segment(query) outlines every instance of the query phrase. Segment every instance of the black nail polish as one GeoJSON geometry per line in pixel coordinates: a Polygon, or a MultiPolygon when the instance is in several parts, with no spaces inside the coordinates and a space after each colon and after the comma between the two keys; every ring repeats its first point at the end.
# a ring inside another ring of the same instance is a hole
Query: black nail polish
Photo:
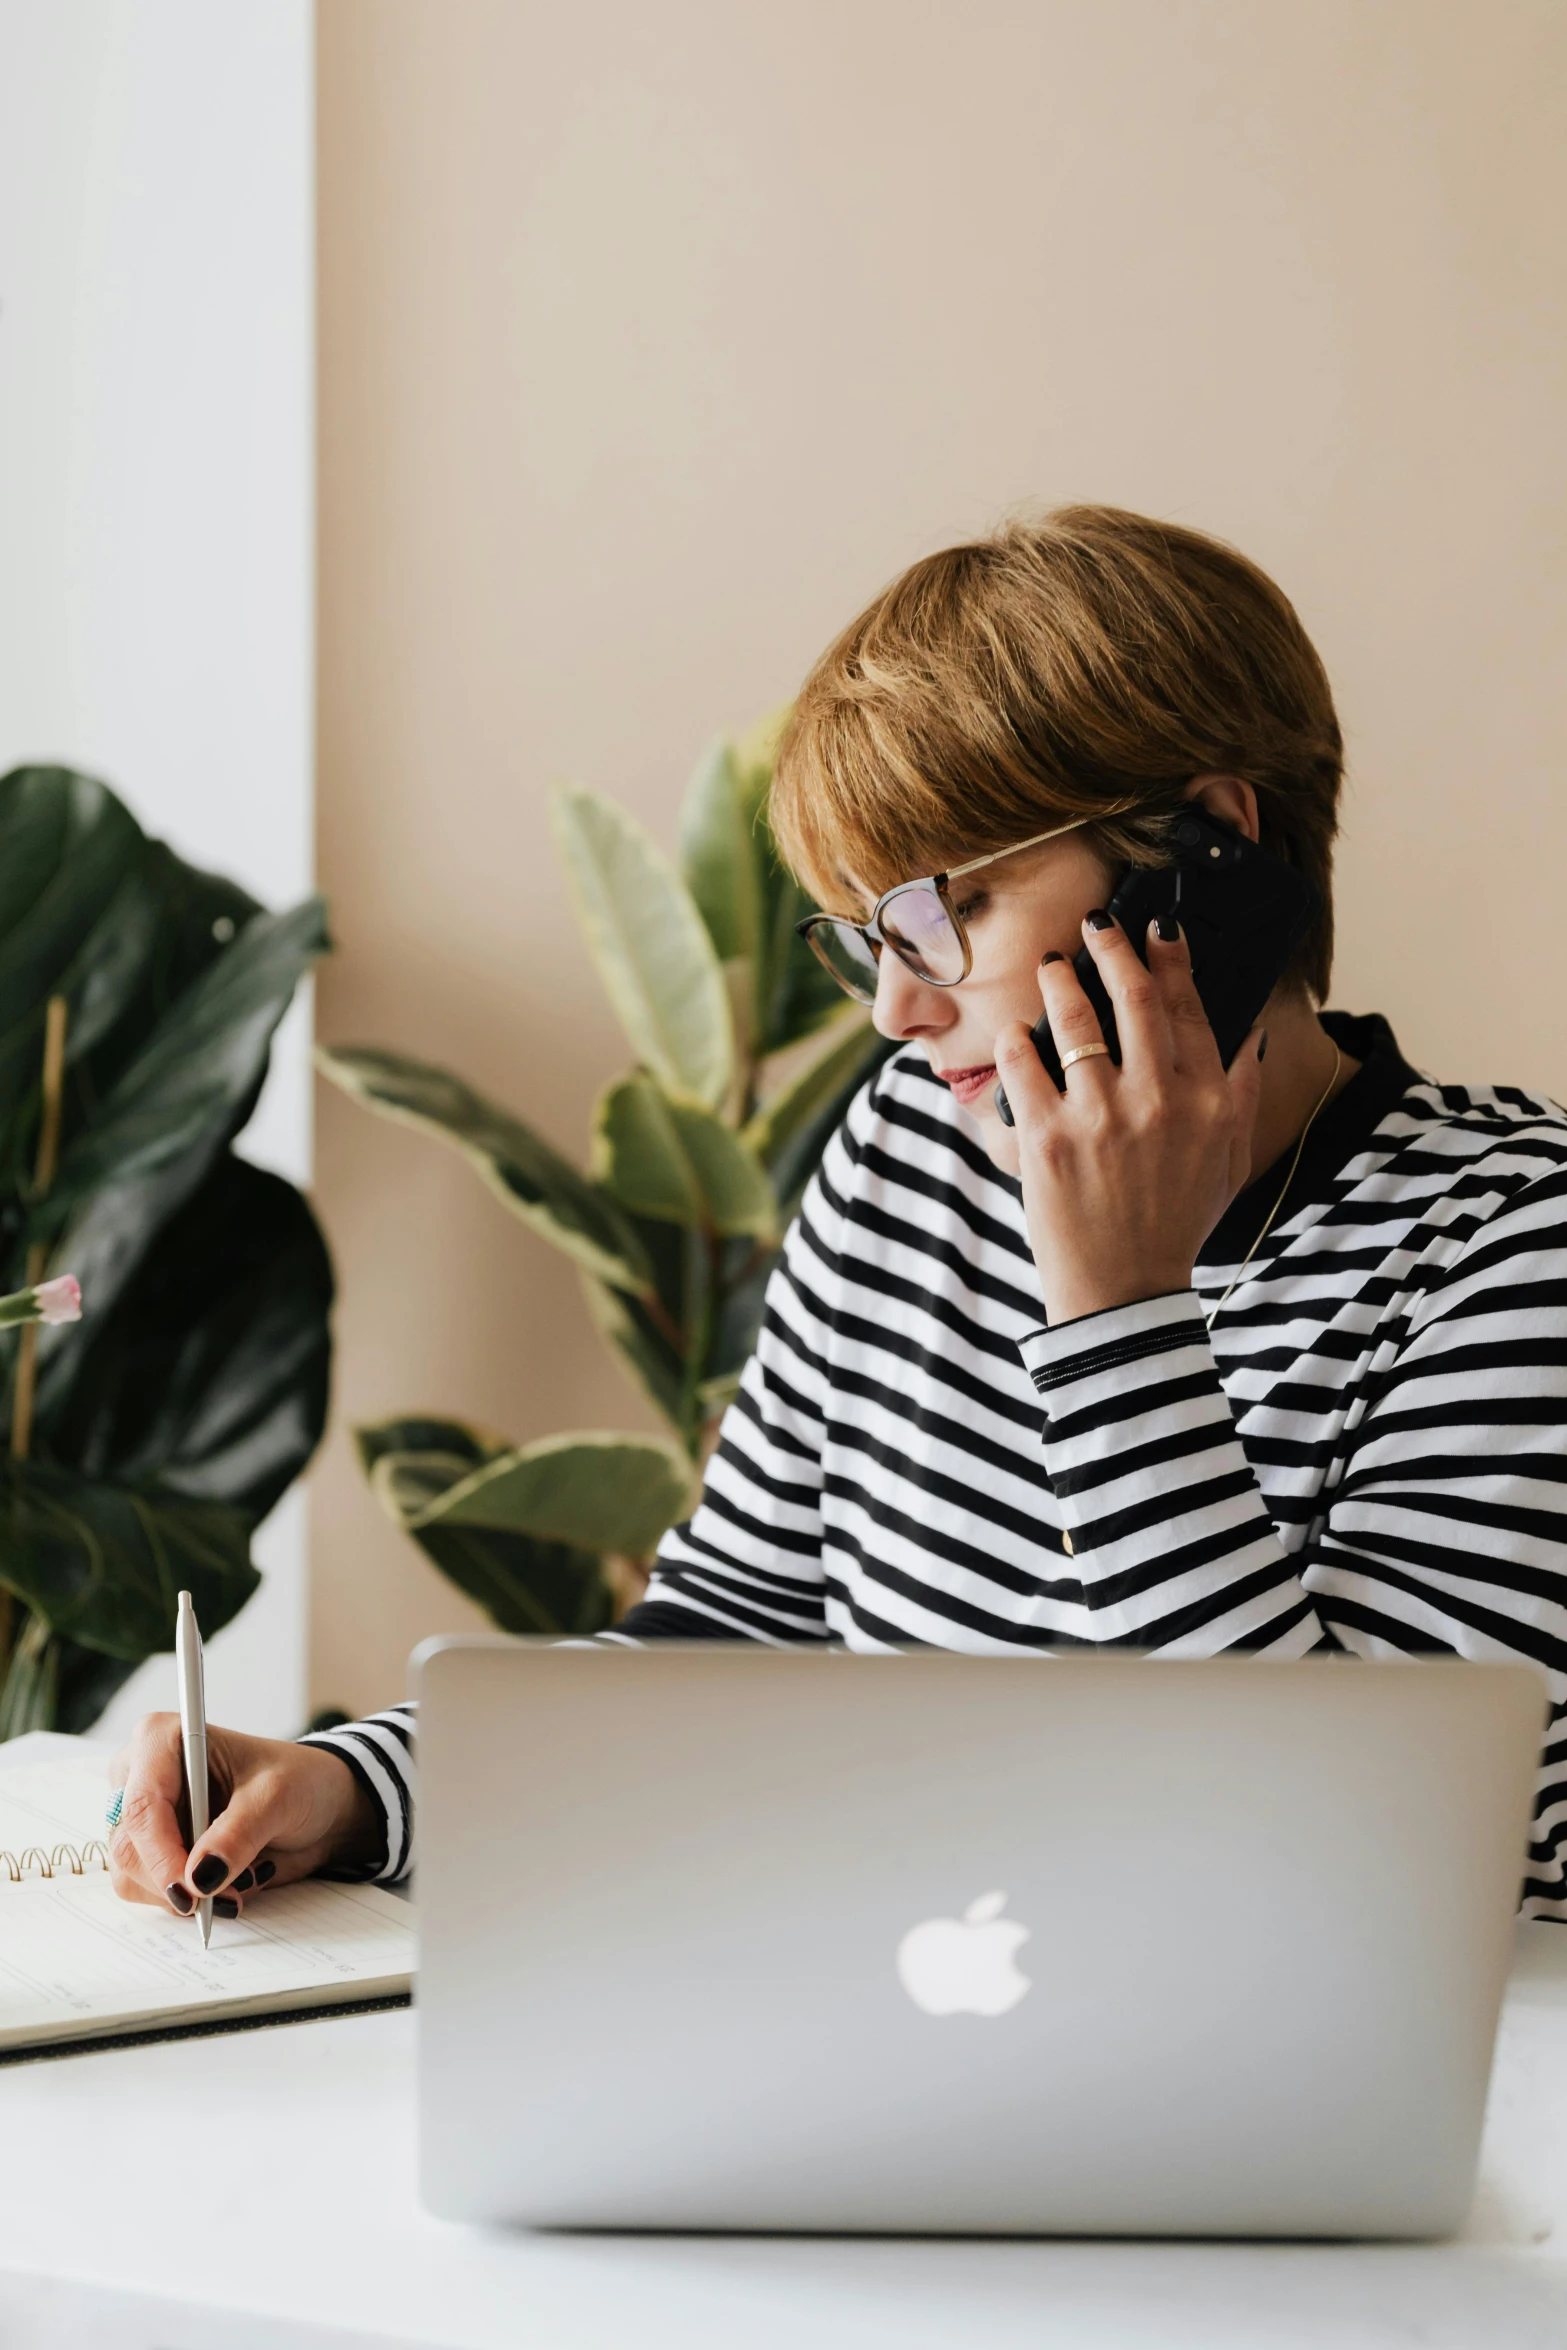
{"type": "Polygon", "coordinates": [[[252,1868],[247,1868],[233,1879],[230,1889],[233,1893],[241,1894],[252,1890],[256,1882],[256,1871],[252,1868]]]}
{"type": "Polygon", "coordinates": [[[229,1864],[220,1855],[208,1854],[192,1873],[192,1881],[202,1895],[211,1895],[229,1876],[229,1864]]]}
{"type": "Polygon", "coordinates": [[[254,1871],[255,1884],[259,1888],[269,1883],[276,1873],[276,1865],[269,1860],[264,1860],[256,1864],[254,1871]]]}
{"type": "Polygon", "coordinates": [[[171,1906],[179,1915],[187,1917],[192,1913],[194,1906],[193,1896],[181,1882],[176,1881],[165,1887],[165,1896],[171,1906]]]}
{"type": "Polygon", "coordinates": [[[1157,936],[1163,943],[1173,943],[1179,940],[1181,935],[1180,925],[1173,912],[1157,914],[1154,924],[1157,936]]]}
{"type": "Polygon", "coordinates": [[[1098,932],[1114,926],[1113,917],[1104,909],[1097,908],[1090,911],[1086,918],[1089,927],[1098,932]]]}
{"type": "Polygon", "coordinates": [[[1265,1057],[1268,1044],[1268,1034],[1265,1029],[1260,1035],[1257,1053],[1257,1058],[1259,1065],[1265,1057]]]}
{"type": "Polygon", "coordinates": [[[229,1920],[236,1919],[240,1913],[238,1901],[227,1896],[220,1896],[213,1901],[213,1911],[215,1916],[229,1920]]]}
{"type": "Polygon", "coordinates": [[[1054,950],[1049,950],[1041,958],[1041,967],[1064,961],[1065,957],[1061,952],[1054,950]]]}

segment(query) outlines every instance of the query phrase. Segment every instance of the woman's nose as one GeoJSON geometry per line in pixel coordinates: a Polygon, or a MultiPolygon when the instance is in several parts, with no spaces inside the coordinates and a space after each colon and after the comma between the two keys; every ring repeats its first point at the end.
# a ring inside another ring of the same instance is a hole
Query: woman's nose
{"type": "Polygon", "coordinates": [[[884,947],[878,963],[877,988],[873,1009],[873,1024],[880,1034],[891,1041],[905,1041],[918,1035],[935,1033],[951,1025],[957,1008],[948,1003],[945,992],[916,977],[891,950],[884,947]]]}

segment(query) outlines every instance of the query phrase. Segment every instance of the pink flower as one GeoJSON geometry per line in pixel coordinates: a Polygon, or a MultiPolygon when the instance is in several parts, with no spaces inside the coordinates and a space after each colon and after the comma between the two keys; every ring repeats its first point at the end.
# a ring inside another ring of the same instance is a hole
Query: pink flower
{"type": "Polygon", "coordinates": [[[81,1290],[77,1278],[67,1274],[37,1285],[34,1294],[39,1320],[46,1325],[72,1323],[81,1319],[81,1290]]]}

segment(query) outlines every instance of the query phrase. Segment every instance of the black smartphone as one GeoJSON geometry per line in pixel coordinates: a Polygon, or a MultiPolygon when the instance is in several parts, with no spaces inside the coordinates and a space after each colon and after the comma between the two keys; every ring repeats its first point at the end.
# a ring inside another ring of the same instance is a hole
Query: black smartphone
{"type": "MultiPolygon", "coordinates": [[[[1128,867],[1120,877],[1108,906],[1146,964],[1148,926],[1157,916],[1174,912],[1187,938],[1196,989],[1215,1034],[1223,1064],[1228,1067],[1289,962],[1315,910],[1318,898],[1310,882],[1292,867],[1193,804],[1174,827],[1175,862],[1163,868],[1128,867]]],[[[1095,1009],[1113,1061],[1121,1058],[1113,1007],[1087,945],[1074,958],[1073,969],[1095,1009]]],[[[1046,1014],[1034,1027],[1031,1040],[1058,1090],[1065,1091],[1065,1078],[1046,1014]]],[[[1014,1124],[1003,1086],[997,1086],[994,1099],[1004,1123],[1014,1124]]]]}

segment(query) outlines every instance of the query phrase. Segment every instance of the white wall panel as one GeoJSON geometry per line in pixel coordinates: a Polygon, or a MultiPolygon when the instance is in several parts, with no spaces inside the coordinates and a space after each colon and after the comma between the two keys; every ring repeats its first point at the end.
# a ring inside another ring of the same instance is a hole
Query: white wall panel
{"type": "MultiPolygon", "coordinates": [[[[302,896],[312,873],[313,269],[313,22],[305,0],[0,0],[0,770],[24,759],[60,760],[104,776],[181,855],[225,872],[274,905],[302,896]]],[[[208,1679],[214,1714],[264,1732],[297,1728],[304,1707],[305,1513],[290,1496],[262,1533],[263,1592],[213,1647],[208,1679]]],[[[302,1181],[310,1168],[308,1005],[298,1004],[279,1042],[272,1079],[243,1146],[256,1159],[302,1181]]],[[[153,1659],[112,1709],[117,1723],[173,1690],[169,1664],[153,1659]]]]}

